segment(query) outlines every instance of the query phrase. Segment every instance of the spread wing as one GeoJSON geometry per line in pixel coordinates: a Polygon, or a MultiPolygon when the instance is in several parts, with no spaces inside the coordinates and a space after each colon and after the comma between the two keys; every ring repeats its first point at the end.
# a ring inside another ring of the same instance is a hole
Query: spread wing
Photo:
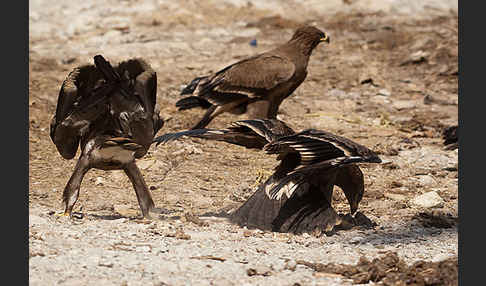
{"type": "Polygon", "coordinates": [[[285,174],[282,174],[278,180],[273,180],[266,188],[267,195],[272,199],[280,199],[283,194],[286,194],[289,198],[299,186],[307,181],[309,177],[329,169],[353,163],[367,162],[374,163],[381,163],[380,158],[371,150],[361,145],[346,138],[323,131],[310,129],[301,132],[294,135],[283,137],[266,145],[263,150],[270,154],[279,154],[278,159],[282,160],[281,165],[286,164],[294,168],[287,168],[285,174]],[[285,161],[292,158],[293,164],[290,164],[285,161]],[[292,157],[288,154],[294,154],[292,157]],[[295,154],[298,154],[296,159],[295,154]]]}
{"type": "Polygon", "coordinates": [[[169,141],[176,140],[184,136],[202,138],[213,140],[221,141],[249,148],[254,148],[261,149],[268,143],[282,136],[286,136],[294,133],[294,131],[283,122],[276,119],[258,119],[256,120],[245,120],[233,122],[228,128],[220,130],[210,129],[200,129],[190,130],[174,133],[168,133],[154,139],[154,142],[158,145],[169,141]]]}
{"type": "Polygon", "coordinates": [[[276,55],[266,54],[262,54],[257,56],[246,59],[231,65],[209,77],[205,78],[199,82],[194,94],[203,98],[215,105],[222,105],[242,98],[249,97],[251,98],[264,96],[271,90],[281,84],[286,82],[291,79],[295,72],[295,66],[290,60],[276,55]]]}

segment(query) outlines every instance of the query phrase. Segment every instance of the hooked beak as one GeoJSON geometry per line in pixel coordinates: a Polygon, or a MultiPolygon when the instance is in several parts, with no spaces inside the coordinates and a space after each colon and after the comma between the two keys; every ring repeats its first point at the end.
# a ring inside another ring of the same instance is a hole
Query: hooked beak
{"type": "Polygon", "coordinates": [[[321,41],[319,42],[323,42],[330,43],[330,39],[328,35],[327,34],[319,40],[321,41]]]}

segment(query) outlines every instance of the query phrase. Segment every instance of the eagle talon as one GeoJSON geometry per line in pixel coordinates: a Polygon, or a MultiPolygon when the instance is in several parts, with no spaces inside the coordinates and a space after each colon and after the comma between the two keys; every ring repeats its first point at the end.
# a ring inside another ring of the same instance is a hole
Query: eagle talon
{"type": "Polygon", "coordinates": [[[63,218],[62,217],[72,218],[70,217],[72,217],[70,212],[66,211],[57,213],[53,214],[57,217],[63,218]]]}
{"type": "Polygon", "coordinates": [[[251,187],[253,190],[253,188],[258,186],[266,180],[266,178],[272,174],[273,173],[262,168],[261,168],[257,170],[257,178],[251,187]]]}

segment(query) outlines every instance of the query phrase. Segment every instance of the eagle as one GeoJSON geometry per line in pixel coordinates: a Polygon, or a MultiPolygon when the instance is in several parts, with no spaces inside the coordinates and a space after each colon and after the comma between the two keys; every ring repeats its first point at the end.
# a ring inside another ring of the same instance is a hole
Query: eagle
{"type": "Polygon", "coordinates": [[[206,127],[215,117],[224,112],[229,112],[235,114],[248,114],[249,119],[262,118],[276,118],[278,109],[283,100],[293,93],[306,78],[309,59],[313,50],[322,42],[330,43],[330,37],[318,28],[311,26],[304,26],[297,29],[289,41],[269,51],[243,59],[224,68],[212,74],[195,78],[181,91],[181,95],[189,95],[176,102],[179,111],[199,107],[206,109],[204,116],[192,129],[198,129],[206,127]]]}
{"type": "Polygon", "coordinates": [[[202,138],[227,142],[248,148],[259,149],[268,154],[276,154],[280,164],[275,168],[274,172],[241,207],[231,214],[231,220],[239,225],[275,231],[299,233],[305,231],[312,231],[316,228],[321,228],[326,231],[338,223],[339,217],[331,205],[334,184],[339,186],[343,191],[350,206],[351,215],[356,213],[364,192],[364,177],[357,163],[381,163],[379,156],[372,150],[349,139],[322,130],[308,129],[296,133],[284,122],[277,119],[252,119],[233,122],[225,129],[197,129],[165,134],[154,139],[156,145],[178,139],[184,136],[202,138]]]}
{"type": "Polygon", "coordinates": [[[458,148],[459,147],[458,134],[458,125],[453,125],[447,127],[443,129],[442,134],[443,144],[445,145],[444,149],[447,150],[453,150],[458,148]]]}
{"type": "Polygon", "coordinates": [[[156,106],[156,96],[157,82],[156,73],[147,62],[140,58],[130,59],[119,63],[115,68],[101,55],[95,55],[94,60],[95,65],[88,64],[74,68],[63,82],[60,89],[55,113],[50,124],[50,137],[62,157],[69,160],[74,158],[79,146],[81,151],[73,172],[63,191],[62,200],[64,207],[64,215],[70,217],[74,206],[78,198],[81,184],[84,176],[91,168],[106,170],[123,170],[133,185],[143,216],[148,218],[150,210],[155,206],[151,194],[139,169],[136,164],[135,160],[144,157],[152,143],[154,137],[165,122],[159,117],[159,110],[156,106]]]}

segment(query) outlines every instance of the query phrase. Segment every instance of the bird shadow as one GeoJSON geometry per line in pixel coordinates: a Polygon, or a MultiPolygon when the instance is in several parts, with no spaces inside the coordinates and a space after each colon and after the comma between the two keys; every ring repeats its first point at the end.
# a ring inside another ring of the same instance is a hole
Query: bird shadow
{"type": "MultiPolygon", "coordinates": [[[[384,245],[418,243],[442,234],[449,234],[457,233],[457,228],[458,218],[447,214],[440,214],[424,212],[418,213],[402,222],[400,227],[393,228],[381,226],[367,216],[363,213],[358,211],[355,215],[340,213],[338,214],[342,222],[335,226],[332,230],[321,233],[328,237],[354,234],[358,231],[365,234],[363,239],[359,240],[360,244],[384,245]]],[[[230,218],[233,212],[228,212],[228,208],[224,208],[216,212],[209,212],[199,215],[200,218],[207,217],[230,218]]]]}
{"type": "MultiPolygon", "coordinates": [[[[421,214],[417,214],[412,217],[401,222],[398,227],[377,227],[372,230],[361,239],[359,241],[360,244],[366,244],[368,243],[375,246],[380,245],[404,244],[417,243],[429,240],[434,237],[441,235],[452,235],[458,232],[457,225],[456,223],[448,224],[443,223],[439,224],[431,224],[425,220],[425,222],[421,214]]],[[[437,218],[432,219],[437,221],[437,218]]]]}
{"type": "MultiPolygon", "coordinates": [[[[72,217],[76,219],[80,220],[88,216],[97,220],[116,220],[124,218],[130,220],[140,220],[144,218],[141,214],[137,215],[124,215],[119,213],[105,214],[87,214],[80,212],[73,212],[72,217]]],[[[174,220],[182,218],[179,216],[166,216],[176,212],[175,210],[171,210],[163,208],[153,208],[151,211],[151,215],[153,220],[163,220],[170,219],[174,220]]]]}
{"type": "Polygon", "coordinates": [[[101,215],[94,214],[90,214],[89,216],[99,220],[115,220],[125,218],[130,218],[119,214],[101,215]]]}

